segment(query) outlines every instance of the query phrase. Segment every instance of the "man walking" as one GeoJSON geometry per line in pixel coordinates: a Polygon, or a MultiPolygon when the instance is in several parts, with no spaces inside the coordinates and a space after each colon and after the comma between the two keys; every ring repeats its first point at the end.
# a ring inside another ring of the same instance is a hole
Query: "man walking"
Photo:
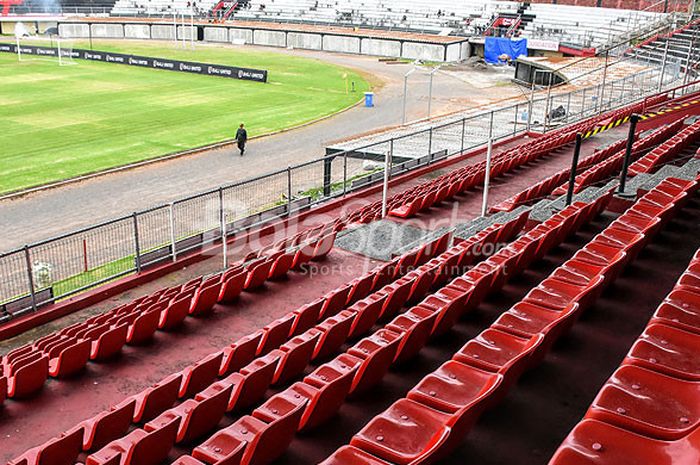
{"type": "Polygon", "coordinates": [[[247,132],[245,128],[244,129],[244,124],[240,124],[239,130],[238,129],[235,137],[237,141],[237,145],[241,156],[243,156],[245,151],[245,145],[247,141],[247,132]]]}

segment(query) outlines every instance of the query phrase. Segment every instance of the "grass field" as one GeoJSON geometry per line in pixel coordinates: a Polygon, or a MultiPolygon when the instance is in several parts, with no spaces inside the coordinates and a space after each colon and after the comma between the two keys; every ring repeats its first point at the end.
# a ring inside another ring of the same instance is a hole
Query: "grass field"
{"type": "MultiPolygon", "coordinates": [[[[0,52],[0,148],[0,194],[122,165],[230,138],[241,121],[249,127],[249,136],[261,135],[301,124],[339,111],[357,102],[370,84],[354,71],[316,60],[272,52],[239,48],[200,46],[194,51],[181,49],[172,44],[94,41],[95,50],[109,51],[265,69],[269,70],[269,82],[265,84],[113,64],[76,60],[77,65],[59,67],[56,61],[18,61],[15,55],[0,52]],[[346,94],[345,73],[349,80],[356,82],[356,93],[346,94]]],[[[74,41],[73,46],[87,48],[87,44],[74,41]]]]}

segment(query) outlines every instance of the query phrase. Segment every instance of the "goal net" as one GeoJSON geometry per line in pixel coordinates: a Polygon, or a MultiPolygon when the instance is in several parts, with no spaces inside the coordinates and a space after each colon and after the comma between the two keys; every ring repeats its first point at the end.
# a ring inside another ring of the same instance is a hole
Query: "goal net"
{"type": "Polygon", "coordinates": [[[23,23],[18,23],[15,27],[15,31],[16,51],[19,61],[48,61],[57,63],[61,66],[78,64],[77,63],[73,49],[73,40],[63,38],[55,34],[49,34],[41,35],[31,34],[27,28],[23,23]]]}

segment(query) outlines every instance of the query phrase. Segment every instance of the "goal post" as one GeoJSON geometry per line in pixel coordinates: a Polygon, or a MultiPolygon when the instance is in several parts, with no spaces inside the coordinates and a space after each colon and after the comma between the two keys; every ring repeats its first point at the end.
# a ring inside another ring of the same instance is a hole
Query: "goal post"
{"type": "Polygon", "coordinates": [[[16,28],[15,34],[16,50],[18,61],[22,62],[27,61],[47,61],[56,62],[61,66],[77,64],[77,62],[74,58],[73,47],[73,41],[70,39],[66,39],[54,34],[43,36],[29,34],[25,27],[16,28]]]}

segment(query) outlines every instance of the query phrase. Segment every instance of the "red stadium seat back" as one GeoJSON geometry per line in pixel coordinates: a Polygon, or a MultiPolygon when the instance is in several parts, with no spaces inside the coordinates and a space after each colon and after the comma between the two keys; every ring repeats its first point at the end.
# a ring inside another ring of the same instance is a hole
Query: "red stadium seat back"
{"type": "Polygon", "coordinates": [[[252,334],[243,337],[224,350],[224,357],[219,374],[220,376],[224,376],[240,370],[242,368],[247,365],[255,359],[263,334],[262,329],[252,334]]]}
{"type": "Polygon", "coordinates": [[[171,408],[178,398],[179,391],[182,381],[182,373],[177,373],[168,377],[134,397],[137,401],[133,421],[136,422],[147,422],[159,415],[167,409],[171,408]]]}
{"type": "Polygon", "coordinates": [[[700,381],[700,335],[662,324],[650,324],[632,347],[624,363],[638,366],[680,379],[691,381],[700,381]]]}
{"type": "Polygon", "coordinates": [[[194,449],[192,455],[196,458],[207,464],[215,464],[238,465],[242,463],[243,455],[248,445],[248,441],[239,439],[236,433],[234,424],[227,428],[220,430],[203,443],[194,449]]]}
{"type": "Polygon", "coordinates": [[[129,329],[127,336],[127,343],[131,345],[137,345],[144,344],[150,341],[153,337],[158,328],[161,315],[160,309],[153,309],[137,317],[133,324],[129,329]]]}
{"type": "Polygon", "coordinates": [[[429,339],[438,316],[438,312],[433,310],[417,306],[403,314],[399,315],[386,326],[386,328],[402,335],[400,339],[394,361],[397,363],[404,363],[416,356],[420,351],[425,346],[429,339]]]}
{"type": "Polygon", "coordinates": [[[199,289],[195,293],[190,305],[189,314],[193,316],[202,316],[210,314],[213,310],[215,305],[218,301],[221,288],[221,283],[217,281],[218,282],[208,283],[203,283],[199,289]]]}
{"type": "Polygon", "coordinates": [[[346,305],[350,305],[356,303],[358,300],[363,299],[370,294],[375,277],[374,273],[370,272],[359,278],[357,278],[350,283],[351,289],[347,298],[346,305]]]}
{"type": "Polygon", "coordinates": [[[85,433],[82,446],[83,451],[92,450],[101,448],[113,440],[123,436],[127,431],[132,422],[135,410],[136,400],[132,398],[125,401],[81,424],[84,427],[85,433]]]}
{"type": "Polygon", "coordinates": [[[184,322],[189,313],[189,309],[191,301],[191,297],[184,296],[179,299],[173,299],[169,305],[161,314],[159,322],[159,329],[165,330],[165,331],[174,329],[184,322]]]}
{"type": "Polygon", "coordinates": [[[292,337],[301,334],[315,326],[318,323],[321,309],[326,299],[321,298],[311,303],[306,304],[293,312],[296,316],[291,333],[292,337]]]}
{"type": "Polygon", "coordinates": [[[249,290],[255,289],[261,287],[267,279],[274,263],[274,259],[265,259],[256,263],[249,267],[248,272],[244,286],[244,289],[249,290]]]}
{"type": "MultiPolygon", "coordinates": [[[[175,419],[156,430],[142,434],[134,434],[138,437],[133,443],[133,447],[128,451],[124,465],[156,465],[162,462],[166,459],[175,443],[179,424],[179,419],[175,419]]],[[[140,430],[135,430],[140,433],[140,430]]]]}
{"type": "Polygon", "coordinates": [[[209,385],[215,380],[219,373],[223,359],[223,352],[218,352],[208,356],[192,365],[182,370],[182,384],[178,396],[181,398],[189,398],[209,385]]]}
{"type": "Polygon", "coordinates": [[[351,389],[351,393],[355,394],[367,391],[371,387],[380,382],[393,362],[397,352],[402,335],[387,329],[381,329],[372,335],[360,341],[351,348],[347,353],[363,360],[355,375],[351,389]]]}
{"type": "Polygon", "coordinates": [[[296,315],[290,312],[286,315],[275,320],[263,328],[263,336],[257,351],[257,354],[262,355],[280,347],[284,342],[286,342],[291,332],[296,315]]]}
{"type": "Polygon", "coordinates": [[[276,370],[280,360],[280,354],[278,349],[268,354],[255,360],[241,370],[240,373],[235,373],[224,379],[235,385],[234,390],[228,405],[227,411],[244,409],[248,408],[256,403],[264,397],[266,391],[272,383],[276,370]]]}
{"type": "Polygon", "coordinates": [[[76,461],[82,449],[83,435],[83,427],[77,427],[67,432],[63,433],[57,438],[52,439],[42,445],[28,451],[22,456],[10,462],[10,464],[17,465],[73,465],[76,461]]]}
{"type": "Polygon", "coordinates": [[[224,274],[222,278],[222,283],[219,295],[217,299],[219,303],[229,303],[236,299],[241,294],[246,280],[247,272],[242,269],[238,269],[236,272],[229,275],[224,274]]]}
{"type": "Polygon", "coordinates": [[[33,357],[28,362],[23,364],[13,372],[11,370],[8,385],[8,397],[15,398],[24,398],[32,396],[42,389],[48,377],[49,360],[47,355],[40,355],[37,357],[33,357]]]}
{"type": "Polygon", "coordinates": [[[343,446],[334,453],[328,458],[318,465],[391,465],[390,463],[382,460],[362,450],[352,446],[343,446]]]}
{"type": "Polygon", "coordinates": [[[317,330],[312,328],[306,332],[293,338],[280,347],[280,361],[275,373],[273,380],[273,384],[278,384],[282,385],[301,374],[309,363],[313,354],[316,345],[321,333],[317,330]]]}
{"type": "Polygon", "coordinates": [[[352,339],[368,333],[378,320],[387,295],[380,295],[374,294],[353,304],[348,310],[356,313],[350,332],[349,337],[352,339]]]}
{"type": "Polygon", "coordinates": [[[336,315],[327,319],[316,327],[322,332],[313,355],[313,360],[323,360],[335,354],[348,339],[353,322],[356,316],[354,312],[348,310],[344,310],[336,315]]]}
{"type": "Polygon", "coordinates": [[[61,351],[57,358],[50,360],[49,373],[52,377],[61,378],[69,377],[83,370],[89,360],[91,348],[91,341],[83,340],[79,340],[61,351]]]}
{"type": "Polygon", "coordinates": [[[93,342],[90,359],[94,361],[104,361],[117,356],[121,351],[122,347],[126,344],[128,332],[128,327],[125,323],[108,330],[100,335],[97,341],[93,342]]]}
{"type": "Polygon", "coordinates": [[[325,300],[320,313],[320,319],[324,320],[329,317],[334,316],[345,307],[349,293],[351,289],[351,285],[345,285],[328,293],[324,296],[325,300]]]}

